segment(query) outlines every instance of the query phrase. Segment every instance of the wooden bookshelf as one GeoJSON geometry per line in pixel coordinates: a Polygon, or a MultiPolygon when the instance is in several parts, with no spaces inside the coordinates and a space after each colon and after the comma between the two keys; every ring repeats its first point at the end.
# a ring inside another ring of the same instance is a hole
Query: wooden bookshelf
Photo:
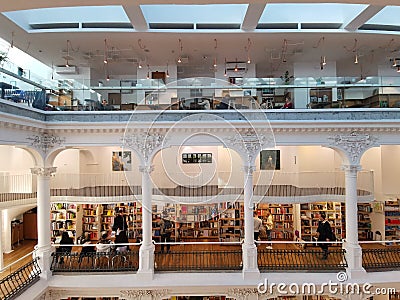
{"type": "Polygon", "coordinates": [[[261,218],[265,227],[266,225],[266,219],[267,209],[269,209],[273,218],[274,226],[272,233],[272,239],[287,240],[293,240],[293,204],[259,204],[257,207],[257,211],[259,218],[261,218]]]}
{"type": "Polygon", "coordinates": [[[244,222],[244,210],[243,203],[235,202],[228,202],[224,203],[219,203],[219,240],[221,241],[238,242],[244,236],[243,232],[244,222]]]}
{"type": "Polygon", "coordinates": [[[90,239],[96,241],[100,239],[101,222],[100,218],[102,213],[102,205],[96,204],[83,204],[82,207],[83,214],[82,219],[82,230],[85,232],[89,232],[90,239]]]}
{"type": "Polygon", "coordinates": [[[81,235],[82,232],[81,227],[81,223],[78,214],[81,216],[80,212],[81,210],[80,206],[75,204],[69,203],[52,203],[51,206],[50,221],[51,219],[51,238],[54,240],[61,239],[62,233],[65,231],[69,232],[69,235],[76,241],[77,237],[81,235]]]}
{"type": "Polygon", "coordinates": [[[400,239],[400,206],[399,201],[398,199],[394,199],[392,200],[387,200],[386,199],[384,208],[385,218],[385,240],[396,240],[400,239]]]}
{"type": "Polygon", "coordinates": [[[306,241],[312,241],[316,235],[316,231],[318,227],[319,218],[318,217],[319,212],[325,212],[327,221],[329,221],[333,231],[335,233],[337,240],[341,240],[343,238],[342,233],[342,211],[340,202],[316,202],[310,203],[300,204],[301,234],[301,238],[306,241]]]}

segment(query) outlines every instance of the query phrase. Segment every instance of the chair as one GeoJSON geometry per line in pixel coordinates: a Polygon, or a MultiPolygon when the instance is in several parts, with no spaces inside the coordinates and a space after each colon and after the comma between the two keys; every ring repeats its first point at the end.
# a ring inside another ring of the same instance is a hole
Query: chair
{"type": "Polygon", "coordinates": [[[380,231],[375,231],[375,241],[382,241],[382,235],[380,231]]]}

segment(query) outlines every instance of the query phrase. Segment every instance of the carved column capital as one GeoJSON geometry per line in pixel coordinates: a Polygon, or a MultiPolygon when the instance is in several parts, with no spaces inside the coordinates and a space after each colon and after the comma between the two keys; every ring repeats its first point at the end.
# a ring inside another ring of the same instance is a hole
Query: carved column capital
{"type": "Polygon", "coordinates": [[[54,148],[57,146],[61,146],[65,142],[65,138],[62,138],[58,136],[51,134],[45,132],[38,135],[34,135],[27,138],[30,142],[30,146],[36,149],[43,154],[47,154],[48,153],[54,148]]]}
{"type": "Polygon", "coordinates": [[[124,136],[122,140],[123,146],[130,148],[135,150],[142,155],[144,162],[149,162],[149,161],[157,150],[161,148],[162,144],[166,141],[165,136],[157,133],[152,133],[146,132],[148,133],[143,133],[128,135],[124,136]]]}
{"type": "Polygon", "coordinates": [[[34,167],[36,168],[31,168],[31,173],[34,175],[40,176],[49,177],[55,173],[57,168],[55,167],[34,167]]]}
{"type": "Polygon", "coordinates": [[[271,136],[256,132],[253,128],[250,128],[245,131],[241,133],[240,132],[234,135],[227,138],[226,145],[231,148],[237,150],[242,156],[247,157],[247,161],[253,164],[257,156],[263,148],[272,147],[274,146],[273,137],[271,136]]]}
{"type": "Polygon", "coordinates": [[[348,134],[340,134],[327,138],[331,141],[330,146],[342,149],[347,155],[349,159],[349,163],[353,165],[358,165],[362,156],[366,150],[376,145],[378,138],[369,134],[361,133],[353,131],[352,133],[348,134]]]}
{"type": "Polygon", "coordinates": [[[252,175],[256,170],[256,166],[254,165],[244,165],[243,167],[245,174],[250,175],[252,175]]]}
{"type": "Polygon", "coordinates": [[[362,170],[362,169],[361,165],[342,165],[341,167],[343,171],[355,174],[360,171],[362,170]]]}
{"type": "Polygon", "coordinates": [[[139,166],[139,171],[142,173],[147,173],[149,174],[154,171],[154,165],[141,165],[143,166],[139,166]]]}

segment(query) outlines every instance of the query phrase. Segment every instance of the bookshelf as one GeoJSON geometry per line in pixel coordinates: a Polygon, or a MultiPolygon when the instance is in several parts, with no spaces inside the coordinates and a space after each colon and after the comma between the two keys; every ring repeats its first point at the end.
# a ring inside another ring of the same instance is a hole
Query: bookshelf
{"type": "Polygon", "coordinates": [[[399,201],[400,200],[397,199],[393,200],[387,200],[386,199],[384,208],[385,218],[385,240],[395,240],[400,239],[400,210],[399,201]]]}
{"type": "Polygon", "coordinates": [[[100,235],[101,223],[100,217],[102,214],[102,205],[98,204],[83,204],[82,207],[83,214],[82,219],[82,227],[83,231],[88,232],[91,240],[98,240],[100,239],[100,235]]]}
{"type": "Polygon", "coordinates": [[[101,225],[101,231],[106,231],[110,234],[112,230],[112,226],[114,222],[115,214],[115,204],[102,204],[101,225]]]}
{"type": "Polygon", "coordinates": [[[371,224],[370,213],[372,212],[372,208],[370,204],[368,203],[358,203],[357,207],[358,209],[358,214],[357,212],[358,220],[358,238],[360,241],[373,240],[373,234],[371,230],[371,224]]]}
{"type": "Polygon", "coordinates": [[[317,202],[311,203],[300,204],[301,234],[301,238],[306,241],[312,241],[316,235],[316,231],[318,227],[319,218],[318,218],[317,214],[322,211],[326,213],[326,217],[330,224],[336,236],[337,240],[341,240],[343,238],[342,233],[343,222],[342,217],[342,206],[340,202],[317,202]]]}
{"type": "Polygon", "coordinates": [[[219,241],[225,241],[236,242],[240,240],[243,236],[244,218],[244,210],[243,203],[235,202],[227,202],[219,204],[219,241]]]}
{"type": "Polygon", "coordinates": [[[51,213],[50,217],[51,221],[51,237],[54,241],[56,239],[61,239],[61,236],[64,231],[68,231],[70,236],[76,241],[77,237],[81,235],[81,224],[79,216],[81,211],[80,206],[75,204],[69,203],[51,203],[51,213]]]}
{"type": "Polygon", "coordinates": [[[112,227],[114,223],[115,213],[116,208],[122,211],[122,213],[125,217],[128,227],[126,231],[128,238],[134,238],[134,226],[137,224],[134,224],[134,218],[133,216],[135,212],[136,202],[128,202],[130,203],[106,204],[102,204],[101,225],[101,231],[106,231],[110,234],[112,231],[112,227]]]}
{"type": "Polygon", "coordinates": [[[266,226],[266,219],[267,209],[270,209],[271,213],[273,217],[274,227],[272,231],[272,239],[289,240],[293,240],[293,206],[292,204],[259,204],[257,207],[257,211],[258,215],[263,221],[263,225],[266,226]]]}
{"type": "Polygon", "coordinates": [[[218,240],[219,236],[218,205],[214,204],[212,205],[177,205],[176,210],[176,220],[179,224],[179,228],[177,228],[176,236],[178,236],[184,241],[198,240],[203,241],[209,241],[218,240]]]}
{"type": "Polygon", "coordinates": [[[131,230],[129,231],[128,238],[133,239],[135,239],[139,243],[142,239],[142,207],[139,203],[135,202],[134,201],[130,207],[130,213],[127,220],[128,224],[128,226],[131,230]]]}

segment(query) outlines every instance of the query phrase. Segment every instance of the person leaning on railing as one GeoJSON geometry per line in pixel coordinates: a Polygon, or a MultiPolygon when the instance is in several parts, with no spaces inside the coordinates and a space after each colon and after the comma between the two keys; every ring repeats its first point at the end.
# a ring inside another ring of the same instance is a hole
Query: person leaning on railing
{"type": "Polygon", "coordinates": [[[99,253],[107,253],[111,252],[112,246],[112,241],[107,238],[108,236],[107,232],[102,232],[102,235],[100,240],[96,245],[96,252],[99,253]]]}
{"type": "Polygon", "coordinates": [[[129,242],[127,235],[125,230],[121,231],[119,231],[119,232],[116,236],[114,243],[116,244],[116,249],[115,249],[117,253],[125,252],[129,250],[129,249],[128,245],[117,245],[120,244],[128,244],[129,242]]]}
{"type": "MultiPolygon", "coordinates": [[[[62,237],[60,241],[60,246],[56,250],[56,254],[59,253],[61,254],[60,263],[61,264],[63,264],[64,260],[63,254],[66,254],[71,253],[72,249],[72,246],[64,246],[67,245],[73,245],[74,243],[72,238],[68,236],[70,235],[69,234],[66,230],[62,233],[62,237]]],[[[56,261],[58,261],[58,256],[56,256],[56,261]]]]}

